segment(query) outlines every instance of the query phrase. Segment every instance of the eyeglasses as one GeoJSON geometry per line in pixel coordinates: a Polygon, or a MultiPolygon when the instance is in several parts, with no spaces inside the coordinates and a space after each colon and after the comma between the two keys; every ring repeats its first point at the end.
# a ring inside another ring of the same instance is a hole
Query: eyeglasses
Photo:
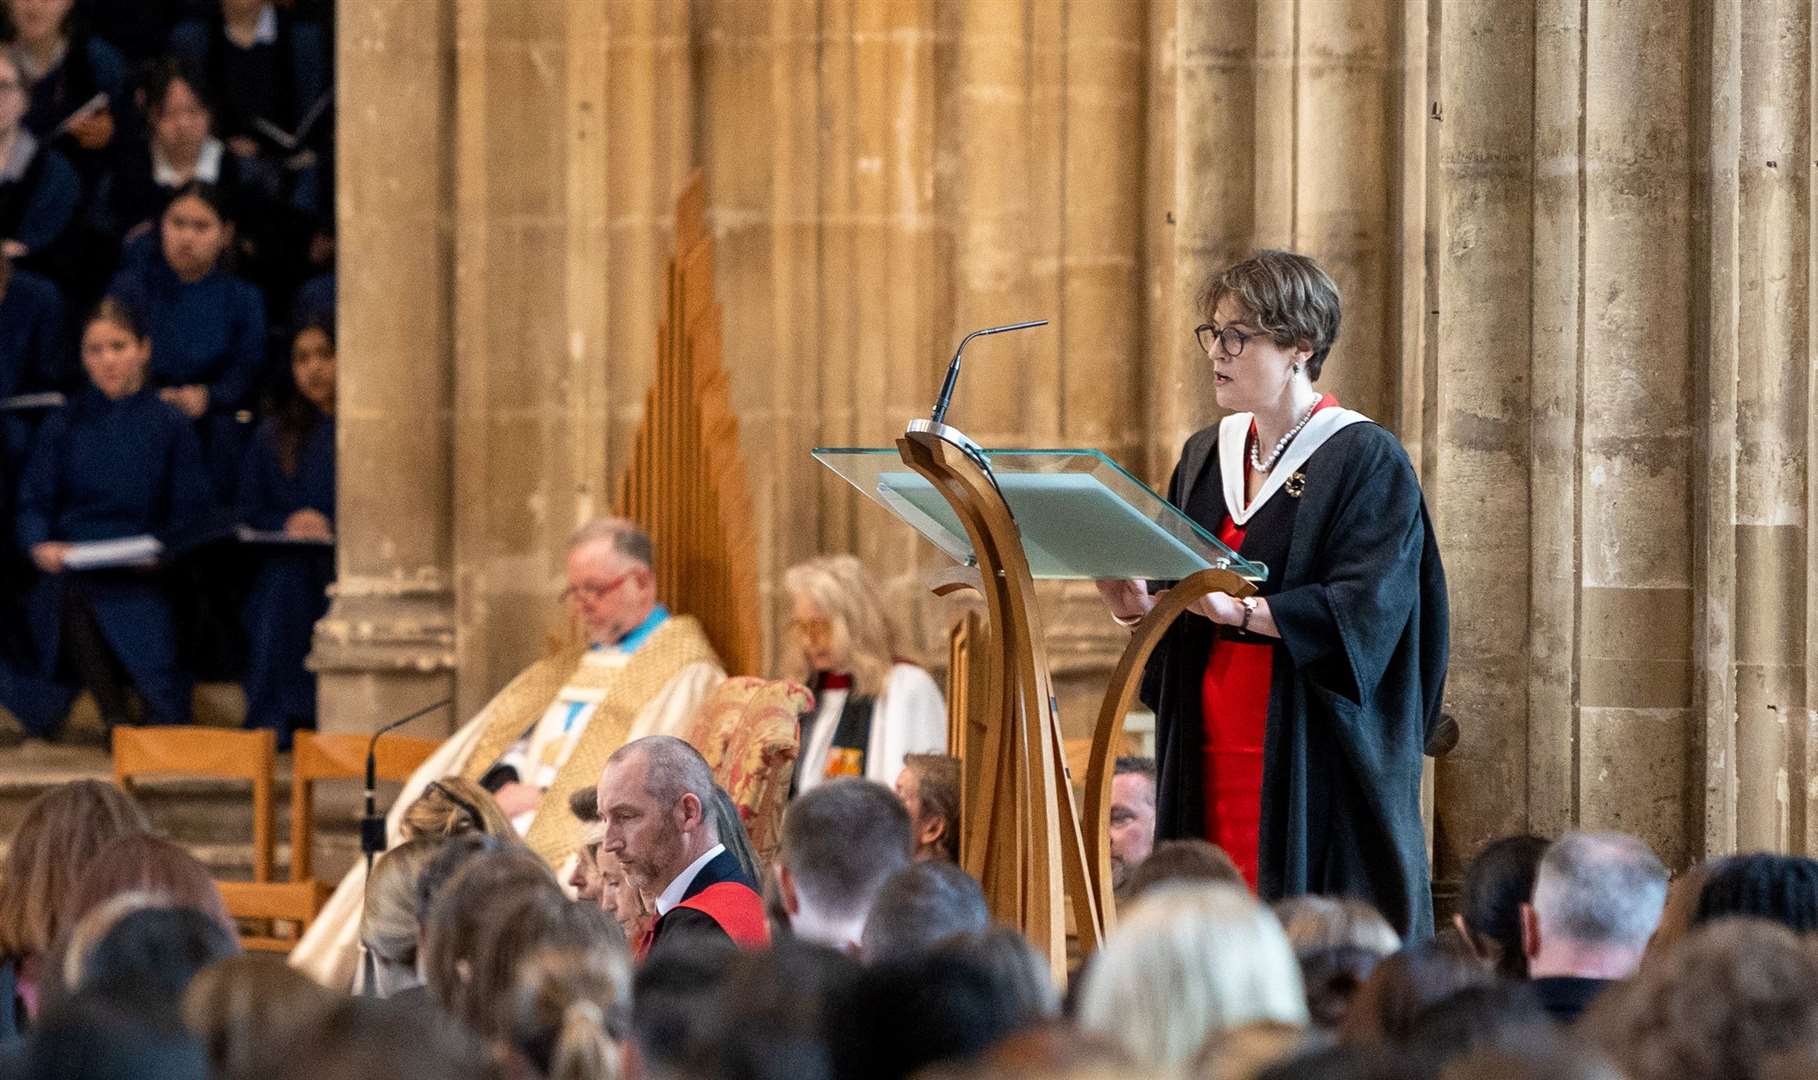
{"type": "Polygon", "coordinates": [[[1240,331],[1230,324],[1220,329],[1207,324],[1201,324],[1193,330],[1200,346],[1209,357],[1213,357],[1215,345],[1228,357],[1235,358],[1241,355],[1248,340],[1259,335],[1240,331]]]}
{"type": "Polygon", "coordinates": [[[832,625],[829,619],[792,619],[789,625],[791,631],[809,645],[817,645],[830,643],[832,638],[832,625]]]}
{"type": "Polygon", "coordinates": [[[642,567],[633,567],[601,583],[590,583],[572,584],[565,588],[559,596],[564,603],[577,599],[589,602],[598,602],[636,574],[642,567]]]}

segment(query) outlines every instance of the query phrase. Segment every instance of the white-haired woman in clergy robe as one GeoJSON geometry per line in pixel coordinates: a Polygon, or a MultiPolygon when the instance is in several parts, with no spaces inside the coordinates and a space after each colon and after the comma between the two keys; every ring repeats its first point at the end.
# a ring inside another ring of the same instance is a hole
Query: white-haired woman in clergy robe
{"type": "Polygon", "coordinates": [[[787,569],[784,581],[792,606],[784,674],[811,687],[815,695],[815,707],[801,718],[801,747],[794,779],[795,793],[806,792],[826,780],[846,776],[863,776],[888,786],[894,784],[909,753],[946,753],[948,723],[943,695],[933,679],[923,668],[903,658],[879,588],[856,556],[834,555],[814,558],[787,569]]]}
{"type": "MultiPolygon", "coordinates": [[[[454,774],[485,783],[526,841],[566,881],[585,828],[567,807],[571,791],[596,782],[607,757],[622,744],[651,734],[677,734],[726,675],[699,625],[691,616],[670,614],[656,598],[651,541],[641,528],[624,519],[604,518],[581,526],[569,541],[563,597],[587,641],[530,665],[455,733],[410,777],[387,817],[388,847],[404,840],[403,813],[433,781],[454,774]]],[[[356,863],[289,956],[289,964],[334,990],[350,986],[358,965],[358,926],[365,885],[364,867],[356,863]]]]}

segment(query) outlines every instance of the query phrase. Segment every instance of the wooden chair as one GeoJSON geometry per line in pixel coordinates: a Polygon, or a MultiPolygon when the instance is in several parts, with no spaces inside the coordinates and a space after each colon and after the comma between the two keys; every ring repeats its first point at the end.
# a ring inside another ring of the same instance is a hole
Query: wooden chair
{"type": "MultiPolygon", "coordinates": [[[[314,784],[323,780],[362,780],[370,736],[361,734],[319,734],[300,730],[294,738],[291,798],[291,851],[290,880],[295,883],[309,882],[313,879],[314,784]]],[[[438,740],[389,735],[379,739],[374,751],[377,780],[404,782],[441,746],[438,740]]]]}
{"type": "Polygon", "coordinates": [[[320,882],[304,881],[300,882],[216,882],[230,915],[236,920],[254,921],[272,927],[270,934],[248,933],[242,926],[241,943],[247,950],[287,953],[320,911],[330,890],[320,882]],[[278,934],[278,926],[292,924],[296,929],[290,934],[278,934]]]}
{"type": "Polygon", "coordinates": [[[269,729],[246,731],[199,726],[169,726],[147,727],[119,726],[112,729],[114,779],[124,790],[134,778],[155,775],[181,775],[250,782],[252,789],[253,826],[252,849],[254,882],[271,882],[273,861],[273,770],[275,755],[275,734],[269,729]]]}

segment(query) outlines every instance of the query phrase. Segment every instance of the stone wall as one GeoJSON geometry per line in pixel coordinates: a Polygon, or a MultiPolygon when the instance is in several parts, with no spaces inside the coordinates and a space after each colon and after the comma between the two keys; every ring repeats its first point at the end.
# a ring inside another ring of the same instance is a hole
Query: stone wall
{"type": "MultiPolygon", "coordinates": [[[[561,538],[606,504],[638,421],[651,360],[672,199],[689,166],[708,169],[731,378],[742,415],[767,589],[789,563],[819,551],[858,551],[885,575],[927,660],[939,662],[950,607],[924,597],[918,576],[936,557],[808,459],[813,444],[884,444],[927,407],[952,344],[977,325],[1046,316],[1051,328],[976,344],[950,420],[987,444],[1096,445],[1162,484],[1183,437],[1215,416],[1193,338],[1195,292],[1208,271],[1257,246],[1293,246],[1324,261],[1345,291],[1345,329],[1325,380],[1340,397],[1397,430],[1423,474],[1452,579],[1454,660],[1448,698],[1464,740],[1437,770],[1437,859],[1444,879],[1485,839],[1518,828],[1615,827],[1639,831],[1675,863],[1745,844],[1807,850],[1818,743],[1808,707],[1811,398],[1812,0],[1402,0],[777,0],[346,0],[340,14],[343,436],[341,586],[317,637],[327,725],[360,729],[446,692],[464,719],[559,630],[561,538]]],[[[1046,592],[1067,727],[1079,731],[1120,638],[1085,589],[1046,592]]]]}

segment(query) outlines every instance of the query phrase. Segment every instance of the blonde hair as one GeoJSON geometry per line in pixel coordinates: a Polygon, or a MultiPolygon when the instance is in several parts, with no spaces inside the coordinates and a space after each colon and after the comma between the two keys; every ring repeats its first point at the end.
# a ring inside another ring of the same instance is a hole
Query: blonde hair
{"type": "Polygon", "coordinates": [[[1142,1068],[1176,1070],[1188,1065],[1212,1035],[1237,1027],[1267,1020],[1304,1027],[1308,1016],[1299,967],[1278,920],[1249,894],[1226,885],[1168,885],[1145,895],[1113,933],[1087,973],[1079,1000],[1078,1021],[1082,1030],[1103,1035],[1120,1044],[1142,1068]]]}
{"type": "Polygon", "coordinates": [[[377,958],[402,967],[415,965],[421,927],[418,918],[418,885],[423,873],[444,842],[439,838],[420,836],[405,841],[380,856],[366,884],[365,900],[360,923],[360,942],[377,958]]]}
{"type": "Polygon", "coordinates": [[[150,830],[147,820],[130,795],[110,783],[85,778],[42,793],[29,806],[13,837],[0,880],[0,959],[18,959],[47,952],[70,920],[71,900],[80,879],[98,849],[121,835],[150,830]]]}
{"type": "Polygon", "coordinates": [[[198,972],[182,998],[181,1015],[184,1025],[206,1049],[214,1076],[250,1076],[276,1062],[278,1056],[312,1030],[339,1004],[341,997],[286,965],[266,957],[244,954],[219,961],[198,972]]]}
{"type": "Polygon", "coordinates": [[[459,776],[450,775],[430,782],[419,797],[405,810],[401,830],[406,838],[426,837],[440,839],[473,832],[508,840],[516,835],[509,819],[488,792],[475,781],[459,776]]]}
{"type": "MultiPolygon", "coordinates": [[[[786,569],[783,582],[791,596],[808,599],[829,621],[832,652],[845,658],[853,676],[857,695],[876,697],[883,691],[898,652],[899,636],[892,624],[880,590],[860,560],[851,555],[819,556],[786,569]]],[[[783,665],[786,677],[805,684],[812,675],[805,646],[797,631],[792,628],[783,665]]]]}
{"type": "Polygon", "coordinates": [[[518,966],[509,1035],[513,1048],[530,1060],[547,1080],[616,1080],[622,1073],[620,1045],[628,1033],[632,971],[628,950],[622,941],[603,934],[582,947],[543,947],[529,954],[518,966]]]}

